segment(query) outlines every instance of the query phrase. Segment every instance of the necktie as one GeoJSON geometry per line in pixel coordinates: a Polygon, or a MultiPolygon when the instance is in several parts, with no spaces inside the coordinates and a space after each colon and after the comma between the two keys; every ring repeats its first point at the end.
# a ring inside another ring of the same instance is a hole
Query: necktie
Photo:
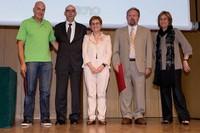
{"type": "Polygon", "coordinates": [[[68,30],[67,33],[69,41],[70,41],[71,33],[71,28],[72,24],[69,24],[68,30]]]}
{"type": "Polygon", "coordinates": [[[130,39],[129,37],[130,41],[130,58],[135,58],[135,48],[134,43],[135,37],[134,28],[133,27],[131,28],[130,39]]]}

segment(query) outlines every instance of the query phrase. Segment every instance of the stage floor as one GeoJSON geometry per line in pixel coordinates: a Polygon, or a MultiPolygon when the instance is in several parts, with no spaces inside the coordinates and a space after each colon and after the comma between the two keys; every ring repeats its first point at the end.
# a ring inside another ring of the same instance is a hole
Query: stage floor
{"type": "Polygon", "coordinates": [[[27,128],[22,128],[20,124],[22,120],[17,120],[15,124],[10,128],[0,128],[0,133],[200,133],[200,120],[191,120],[190,125],[186,126],[187,125],[182,125],[179,123],[177,118],[174,118],[174,122],[171,124],[164,125],[159,122],[161,122],[161,118],[146,118],[147,122],[147,125],[137,125],[133,123],[134,124],[128,125],[121,125],[121,119],[107,119],[108,124],[104,126],[105,125],[100,125],[97,121],[95,125],[86,125],[86,120],[84,120],[78,124],[76,125],[70,125],[68,121],[67,124],[63,125],[55,125],[55,120],[52,120],[52,126],[50,127],[44,127],[40,125],[40,121],[35,119],[33,125],[27,128]]]}

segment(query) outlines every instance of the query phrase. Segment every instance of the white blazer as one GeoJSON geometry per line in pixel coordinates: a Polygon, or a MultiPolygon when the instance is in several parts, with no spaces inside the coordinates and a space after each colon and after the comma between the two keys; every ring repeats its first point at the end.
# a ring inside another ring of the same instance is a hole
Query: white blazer
{"type": "Polygon", "coordinates": [[[95,40],[92,32],[90,35],[85,35],[84,37],[82,53],[83,55],[83,64],[82,66],[84,69],[87,65],[87,63],[91,62],[93,66],[98,67],[102,64],[106,64],[106,67],[110,68],[110,65],[112,53],[111,39],[109,35],[106,35],[101,32],[101,37],[100,41],[96,42],[96,40],[95,40]]]}

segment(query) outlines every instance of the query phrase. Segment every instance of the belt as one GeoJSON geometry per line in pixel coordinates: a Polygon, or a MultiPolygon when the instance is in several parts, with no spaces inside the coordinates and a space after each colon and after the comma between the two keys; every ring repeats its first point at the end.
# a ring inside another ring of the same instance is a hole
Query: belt
{"type": "Polygon", "coordinates": [[[135,61],[135,58],[131,58],[128,60],[132,61],[135,61]]]}

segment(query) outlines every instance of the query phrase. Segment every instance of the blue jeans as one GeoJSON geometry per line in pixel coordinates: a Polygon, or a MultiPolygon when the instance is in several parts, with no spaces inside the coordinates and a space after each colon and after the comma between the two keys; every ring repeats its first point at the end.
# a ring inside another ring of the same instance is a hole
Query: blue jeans
{"type": "Polygon", "coordinates": [[[27,119],[31,121],[33,120],[34,108],[35,102],[35,98],[37,83],[38,78],[39,80],[40,100],[40,105],[41,121],[46,120],[44,119],[49,119],[50,115],[49,110],[49,105],[50,91],[50,87],[52,76],[52,62],[29,62],[27,63],[26,64],[27,68],[26,75],[26,93],[24,101],[24,119],[27,119]]]}

